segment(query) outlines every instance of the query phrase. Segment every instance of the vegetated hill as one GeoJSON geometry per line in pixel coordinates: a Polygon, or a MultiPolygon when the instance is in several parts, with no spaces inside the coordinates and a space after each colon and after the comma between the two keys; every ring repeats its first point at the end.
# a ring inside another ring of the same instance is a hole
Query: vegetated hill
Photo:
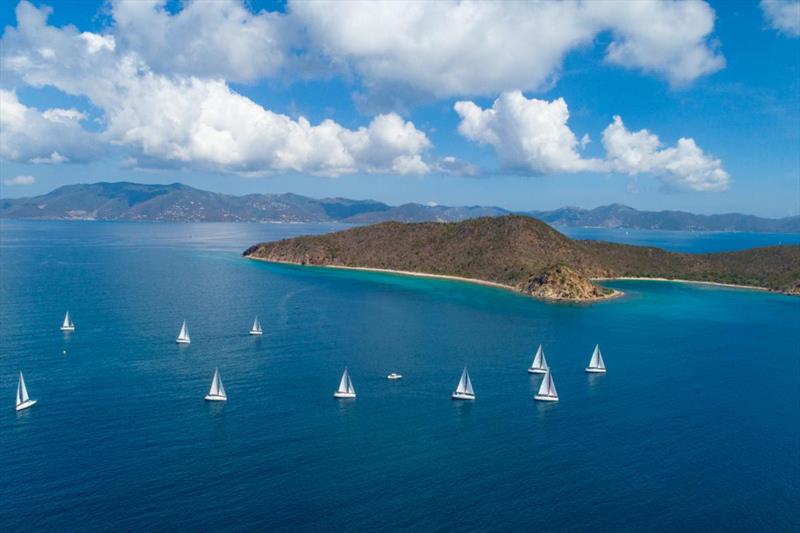
{"type": "Polygon", "coordinates": [[[310,265],[326,265],[373,268],[462,277],[509,285],[522,292],[557,299],[575,300],[592,299],[608,295],[602,290],[590,291],[585,284],[591,278],[634,277],[658,277],[750,285],[794,293],[800,292],[800,246],[769,247],[729,253],[699,255],[674,253],[651,247],[641,247],[594,241],[572,240],[541,221],[525,216],[513,215],[473,219],[458,223],[409,223],[387,222],[324,235],[300,237],[251,246],[243,255],[250,258],[310,265]]]}
{"type": "MultiPolygon", "coordinates": [[[[64,186],[46,194],[30,198],[0,199],[0,218],[63,219],[210,222],[224,221],[247,222],[339,222],[355,224],[371,224],[384,221],[421,222],[430,221],[455,222],[477,217],[509,215],[509,211],[499,207],[426,205],[411,203],[395,206],[372,200],[353,200],[342,198],[315,199],[295,194],[251,194],[240,196],[208,192],[177,183],[166,185],[154,185],[123,182],[99,183],[64,186]]],[[[589,210],[569,207],[555,210],[525,213],[557,226],[627,228],[675,230],[800,232],[800,217],[769,219],[737,214],[717,215],[697,215],[675,211],[647,212],[616,204],[589,210]]]]}

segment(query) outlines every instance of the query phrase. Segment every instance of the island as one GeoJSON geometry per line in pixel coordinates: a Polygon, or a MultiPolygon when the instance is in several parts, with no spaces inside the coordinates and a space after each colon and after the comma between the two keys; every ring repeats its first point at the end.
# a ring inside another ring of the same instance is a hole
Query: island
{"type": "Polygon", "coordinates": [[[662,279],[726,284],[763,289],[791,294],[800,294],[800,246],[773,246],[734,252],[703,254],[674,253],[653,247],[633,246],[599,241],[573,240],[532,216],[510,215],[501,217],[486,217],[451,223],[430,222],[418,223],[387,222],[316,236],[305,236],[257,244],[244,251],[243,256],[250,259],[291,264],[378,270],[407,274],[461,279],[501,286],[542,299],[566,301],[594,301],[617,296],[618,292],[597,284],[598,280],[624,278],[662,279]]]}

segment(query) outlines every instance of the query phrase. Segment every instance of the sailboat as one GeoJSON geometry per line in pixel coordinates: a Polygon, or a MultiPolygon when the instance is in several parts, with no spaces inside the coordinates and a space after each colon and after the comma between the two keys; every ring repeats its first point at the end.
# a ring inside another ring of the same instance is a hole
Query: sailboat
{"type": "Polygon", "coordinates": [[[538,348],[533,361],[531,365],[528,369],[528,373],[539,374],[544,374],[548,370],[548,366],[546,360],[542,345],[540,344],[538,348]]]}
{"type": "Polygon", "coordinates": [[[30,400],[23,376],[22,372],[20,372],[18,386],[16,396],[16,411],[20,411],[28,408],[32,406],[36,403],[36,400],[30,400]]]}
{"type": "Polygon", "coordinates": [[[71,321],[70,316],[68,310],[65,315],[64,320],[60,328],[61,331],[67,332],[71,332],[75,330],[75,327],[73,322],[71,321]]]}
{"type": "Polygon", "coordinates": [[[249,332],[250,335],[262,335],[263,333],[262,328],[259,321],[257,315],[254,320],[253,324],[249,332]]]}
{"type": "Polygon", "coordinates": [[[346,367],[341,379],[338,389],[334,393],[334,397],[342,399],[355,398],[356,394],[347,369],[346,367]]]}
{"type": "Polygon", "coordinates": [[[598,343],[594,349],[589,365],[585,370],[588,373],[606,373],[606,369],[598,343]]]}
{"type": "Polygon", "coordinates": [[[559,400],[550,369],[549,368],[546,372],[538,391],[534,398],[534,400],[555,402],[559,400]]]}
{"type": "Polygon", "coordinates": [[[217,368],[215,368],[209,393],[205,397],[205,401],[226,401],[227,399],[226,393],[220,376],[217,368]]]}
{"type": "Polygon", "coordinates": [[[457,387],[452,396],[453,399],[462,400],[475,400],[475,395],[469,375],[466,366],[463,371],[457,387]]]}
{"type": "Polygon", "coordinates": [[[179,334],[176,340],[177,343],[182,344],[189,344],[191,341],[188,330],[187,325],[185,320],[184,320],[181,327],[179,334]]]}

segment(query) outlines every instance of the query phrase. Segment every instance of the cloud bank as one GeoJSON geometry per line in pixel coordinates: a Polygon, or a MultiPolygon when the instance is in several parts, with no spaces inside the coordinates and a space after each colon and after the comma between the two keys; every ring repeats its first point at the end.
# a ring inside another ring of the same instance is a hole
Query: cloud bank
{"type": "Polygon", "coordinates": [[[588,136],[584,135],[581,142],[567,124],[569,113],[566,102],[561,98],[549,102],[533,98],[528,99],[519,91],[505,92],[495,100],[491,108],[483,109],[471,101],[458,101],[454,107],[461,119],[458,130],[465,138],[493,147],[505,169],[540,174],[586,172],[618,172],[633,176],[643,174],[656,176],[669,188],[699,191],[721,191],[729,188],[730,176],[723,170],[721,161],[704,153],[692,138],[681,138],[674,147],[665,147],[658,137],[646,130],[632,132],[627,129],[618,115],[603,132],[601,141],[607,155],[602,159],[583,158],[579,150],[588,143],[588,136]]]}
{"type": "MultiPolygon", "coordinates": [[[[3,39],[3,65],[32,87],[53,86],[71,95],[84,95],[104,113],[105,130],[98,136],[105,141],[131,150],[134,166],[178,166],[250,174],[300,172],[331,176],[352,172],[414,174],[430,171],[422,156],[431,145],[426,134],[394,113],[377,115],[365,126],[350,130],[329,119],[314,126],[302,116],[297,120],[269,110],[230,89],[223,79],[155,73],[139,54],[117,44],[121,41],[113,36],[79,31],[73,27],[56,28],[46,23],[51,10],[22,2],[17,9],[18,27],[8,29],[3,39]]],[[[50,156],[53,162],[81,161],[91,154],[80,152],[89,134],[81,131],[78,121],[62,112],[58,121],[28,111],[27,120],[9,110],[3,124],[8,133],[26,133],[27,136],[5,135],[2,154],[10,159],[34,162],[50,156]]],[[[129,11],[148,11],[150,17],[177,18],[159,12],[157,2],[126,6],[126,20],[132,18],[129,11]]],[[[4,107],[16,109],[22,106],[12,93],[4,93],[4,107]]],[[[234,5],[230,2],[220,2],[212,11],[234,5]]],[[[191,22],[196,7],[189,5],[187,17],[191,22]]],[[[238,68],[234,57],[229,68],[238,68]]]]}
{"type": "Polygon", "coordinates": [[[589,136],[577,137],[569,127],[567,102],[529,99],[508,87],[537,91],[554,83],[567,53],[589,47],[600,34],[608,36],[604,63],[654,74],[679,87],[725,66],[713,42],[714,12],[701,0],[584,1],[491,3],[469,1],[341,2],[332,10],[329,3],[289,1],[286,12],[252,11],[239,0],[188,1],[173,13],[163,0],[111,1],[109,26],[97,33],[47,24],[52,9],[21,1],[16,8],[17,26],[4,30],[0,60],[7,79],[34,87],[54,87],[67,94],[85,97],[99,113],[99,132],[84,130],[85,115],[74,109],[39,110],[23,105],[13,90],[2,89],[3,134],[0,140],[0,156],[13,161],[51,164],[87,161],[102,154],[108,144],[126,150],[129,164],[137,167],[188,168],[243,174],[302,173],[330,176],[352,173],[391,174],[477,174],[477,167],[452,156],[432,157],[432,144],[426,133],[395,112],[378,112],[354,128],[329,119],[316,124],[268,109],[234,90],[230,83],[343,76],[355,85],[360,102],[392,102],[400,108],[416,99],[501,94],[490,109],[483,109],[466,99],[455,104],[463,137],[492,146],[507,169],[537,173],[614,171],[632,175],[646,173],[661,176],[666,183],[698,190],[718,190],[728,185],[720,162],[704,154],[692,139],[680,139],[675,147],[666,148],[648,131],[629,133],[617,119],[602,135],[607,154],[602,160],[582,157],[589,136]],[[642,154],[638,164],[631,163],[634,149],[642,154]]]}
{"type": "Polygon", "coordinates": [[[590,46],[599,34],[610,33],[611,41],[606,50],[605,61],[610,64],[653,73],[666,79],[674,86],[686,85],[701,76],[715,72],[724,66],[724,59],[709,40],[714,24],[714,11],[703,1],[667,2],[658,0],[618,1],[510,2],[432,1],[405,1],[339,2],[333,10],[328,3],[291,1],[289,7],[291,19],[304,28],[313,47],[321,50],[334,61],[346,65],[359,76],[368,95],[391,99],[402,93],[440,98],[470,95],[492,95],[513,87],[525,90],[538,90],[550,85],[558,75],[564,58],[571,51],[590,46]]]}

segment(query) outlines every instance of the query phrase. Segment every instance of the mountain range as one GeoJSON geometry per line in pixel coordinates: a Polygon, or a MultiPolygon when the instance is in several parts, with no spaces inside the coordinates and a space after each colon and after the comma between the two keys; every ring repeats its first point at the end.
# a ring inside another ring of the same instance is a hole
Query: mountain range
{"type": "MultiPolygon", "coordinates": [[[[44,195],[27,198],[0,199],[0,218],[204,222],[338,222],[354,224],[371,224],[386,221],[415,222],[456,222],[479,217],[509,215],[511,211],[499,207],[485,206],[449,206],[412,203],[394,206],[379,201],[338,198],[315,199],[295,194],[250,194],[239,196],[205,191],[177,183],[164,185],[123,182],[100,182],[62,186],[44,195]]],[[[532,216],[555,226],[707,231],[800,232],[800,216],[772,219],[740,214],[701,215],[678,211],[640,211],[619,203],[590,209],[566,207],[550,211],[513,212],[532,216]]]]}

